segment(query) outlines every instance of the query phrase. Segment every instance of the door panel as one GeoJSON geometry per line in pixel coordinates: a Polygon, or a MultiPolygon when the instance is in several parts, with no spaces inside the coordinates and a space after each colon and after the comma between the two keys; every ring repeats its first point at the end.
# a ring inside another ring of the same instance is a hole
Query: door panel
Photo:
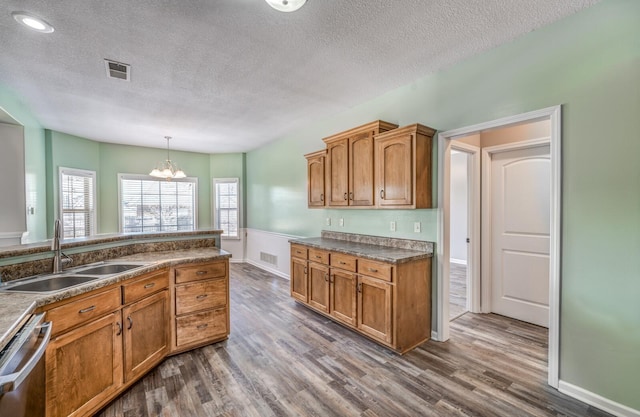
{"type": "Polygon", "coordinates": [[[372,206],[374,203],[374,172],[373,149],[373,133],[365,133],[350,138],[350,166],[351,170],[349,176],[349,204],[356,206],[372,206]]]}
{"type": "Polygon", "coordinates": [[[291,288],[290,286],[291,296],[303,302],[308,303],[308,292],[307,269],[307,262],[308,261],[296,258],[291,258],[291,288]]]}
{"type": "Polygon", "coordinates": [[[337,319],[351,326],[356,326],[356,283],[357,285],[356,274],[336,269],[331,269],[330,306],[331,315],[337,319]]]}
{"type": "Polygon", "coordinates": [[[329,311],[329,268],[326,266],[310,262],[308,266],[309,298],[309,305],[322,311],[328,313],[329,311]]]}
{"type": "Polygon", "coordinates": [[[326,171],[327,179],[326,183],[328,196],[328,205],[333,206],[348,206],[348,138],[328,145],[327,146],[327,161],[326,171]]]}
{"type": "Polygon", "coordinates": [[[491,253],[492,291],[491,308],[493,312],[546,327],[549,322],[549,243],[550,221],[550,169],[549,146],[544,145],[538,147],[513,150],[493,154],[491,160],[491,253]]]}
{"type": "Polygon", "coordinates": [[[383,281],[365,276],[360,276],[358,284],[358,302],[357,319],[358,327],[363,333],[387,343],[392,343],[391,324],[391,307],[392,285],[383,281]]]}

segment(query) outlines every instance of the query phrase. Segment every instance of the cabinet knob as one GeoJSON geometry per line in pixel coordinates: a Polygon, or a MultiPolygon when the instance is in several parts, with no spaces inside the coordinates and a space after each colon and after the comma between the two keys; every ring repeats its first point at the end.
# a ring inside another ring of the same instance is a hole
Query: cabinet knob
{"type": "Polygon", "coordinates": [[[324,195],[322,192],[320,195],[320,201],[322,201],[323,203],[324,199],[324,195]]]}
{"type": "Polygon", "coordinates": [[[352,200],[353,200],[353,192],[349,192],[349,199],[352,200]]]}
{"type": "Polygon", "coordinates": [[[358,283],[357,290],[360,293],[362,293],[362,283],[358,283]]]}
{"type": "Polygon", "coordinates": [[[384,191],[382,188],[380,191],[380,198],[383,199],[384,199],[384,191]]]}
{"type": "Polygon", "coordinates": [[[196,296],[197,301],[198,300],[201,300],[207,297],[209,295],[205,294],[203,294],[196,296]]]}
{"type": "Polygon", "coordinates": [[[118,326],[118,332],[117,330],[116,336],[118,336],[122,334],[122,324],[120,322],[116,322],[117,328],[118,326]]]}
{"type": "Polygon", "coordinates": [[[128,315],[127,320],[129,324],[127,327],[128,330],[132,328],[133,324],[133,321],[130,315],[129,317],[128,315]]]}
{"type": "Polygon", "coordinates": [[[327,273],[325,273],[325,281],[328,282],[329,280],[329,274],[327,273]]]}
{"type": "Polygon", "coordinates": [[[347,200],[348,198],[346,191],[344,194],[344,200],[347,200]]]}
{"type": "Polygon", "coordinates": [[[154,287],[155,286],[155,282],[154,282],[144,285],[144,289],[149,289],[154,287]]]}
{"type": "Polygon", "coordinates": [[[378,272],[378,270],[374,268],[369,268],[367,269],[371,272],[375,272],[374,273],[378,272]]]}

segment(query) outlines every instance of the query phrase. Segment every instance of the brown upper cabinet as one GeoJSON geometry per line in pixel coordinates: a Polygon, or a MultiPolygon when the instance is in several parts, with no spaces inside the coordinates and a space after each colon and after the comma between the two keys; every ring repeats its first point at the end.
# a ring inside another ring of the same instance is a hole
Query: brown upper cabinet
{"type": "Polygon", "coordinates": [[[419,124],[415,124],[376,135],[375,140],[375,165],[376,169],[375,186],[378,208],[398,208],[407,209],[432,207],[431,187],[432,183],[431,167],[432,153],[432,140],[435,130],[419,124]]]}
{"type": "Polygon", "coordinates": [[[374,136],[387,131],[397,128],[397,125],[382,121],[375,121],[323,139],[327,146],[326,152],[325,169],[326,178],[325,183],[326,191],[325,204],[332,207],[369,207],[375,205],[374,182],[374,136]]]}
{"type": "Polygon", "coordinates": [[[323,150],[304,155],[307,160],[308,188],[308,205],[310,208],[317,207],[325,207],[325,167],[326,149],[323,150]]]}

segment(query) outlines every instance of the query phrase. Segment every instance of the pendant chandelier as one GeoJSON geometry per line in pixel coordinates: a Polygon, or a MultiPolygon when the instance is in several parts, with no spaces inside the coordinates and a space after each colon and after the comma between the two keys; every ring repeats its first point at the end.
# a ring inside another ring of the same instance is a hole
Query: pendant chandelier
{"type": "Polygon", "coordinates": [[[284,12],[293,12],[299,9],[305,4],[306,0],[265,0],[271,7],[279,11],[284,12]]]}
{"type": "Polygon", "coordinates": [[[176,163],[171,161],[170,157],[169,142],[171,138],[170,136],[164,136],[167,141],[167,158],[164,162],[160,162],[149,174],[150,176],[158,178],[163,178],[169,180],[174,179],[185,178],[186,174],[178,167],[176,163]]]}

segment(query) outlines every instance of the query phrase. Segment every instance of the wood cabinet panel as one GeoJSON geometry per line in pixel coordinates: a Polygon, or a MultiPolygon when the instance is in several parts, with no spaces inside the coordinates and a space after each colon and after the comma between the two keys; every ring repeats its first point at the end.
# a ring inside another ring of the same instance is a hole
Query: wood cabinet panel
{"type": "Polygon", "coordinates": [[[357,278],[355,273],[345,271],[338,269],[332,268],[330,278],[330,314],[339,321],[354,327],[356,326],[357,300],[356,294],[357,278]]]}
{"type": "Polygon", "coordinates": [[[68,302],[58,307],[53,308],[47,312],[47,320],[52,322],[52,334],[55,335],[77,326],[95,319],[120,308],[121,302],[121,291],[120,286],[118,286],[91,296],[86,296],[82,295],[71,298],[68,302]]]}
{"type": "Polygon", "coordinates": [[[131,381],[144,374],[158,363],[166,356],[169,346],[169,292],[165,290],[135,303],[123,309],[124,339],[124,376],[125,382],[131,381]]]}
{"type": "Polygon", "coordinates": [[[325,206],[325,169],[326,149],[305,155],[307,162],[308,197],[308,207],[312,208],[325,206]]]}
{"type": "Polygon", "coordinates": [[[358,280],[358,299],[357,322],[359,330],[371,337],[375,338],[387,343],[392,343],[391,301],[392,293],[392,285],[382,281],[364,276],[360,276],[358,280]]]}
{"type": "Polygon", "coordinates": [[[329,312],[329,268],[324,265],[308,262],[308,269],[309,297],[308,301],[309,305],[324,312],[329,312]]]}
{"type": "Polygon", "coordinates": [[[387,281],[392,281],[392,265],[387,263],[380,262],[367,259],[360,259],[358,262],[358,272],[372,277],[381,279],[387,281]]]}
{"type": "Polygon", "coordinates": [[[122,384],[122,360],[121,315],[119,311],[102,317],[52,339],[46,351],[46,382],[47,390],[46,404],[48,417],[79,416],[88,415],[90,411],[114,395],[122,384]]]}
{"type": "Polygon", "coordinates": [[[197,311],[220,307],[226,305],[227,301],[227,280],[223,278],[218,278],[211,280],[191,283],[177,286],[175,290],[176,296],[176,314],[181,315],[197,311]]]}
{"type": "Polygon", "coordinates": [[[306,260],[308,256],[308,250],[306,247],[299,245],[292,244],[290,250],[292,258],[293,257],[306,260]]]}
{"type": "Polygon", "coordinates": [[[291,296],[303,302],[308,302],[308,290],[307,267],[307,261],[296,258],[291,258],[290,292],[291,296]]]}
{"type": "Polygon", "coordinates": [[[349,205],[356,206],[374,206],[374,144],[373,140],[374,130],[369,131],[349,137],[349,205]]]}
{"type": "Polygon", "coordinates": [[[375,159],[376,175],[375,186],[378,208],[432,208],[432,182],[431,178],[432,140],[435,130],[419,124],[415,124],[380,134],[374,137],[375,147],[375,159]]]}
{"type": "Polygon", "coordinates": [[[228,261],[218,261],[216,262],[202,264],[186,267],[179,267],[175,269],[175,283],[178,284],[188,282],[203,280],[228,276],[228,261]]]}
{"type": "Polygon", "coordinates": [[[328,265],[329,263],[329,252],[320,249],[310,248],[309,251],[309,261],[311,261],[317,263],[328,265]]]}
{"type": "Polygon", "coordinates": [[[225,306],[224,308],[197,313],[176,318],[177,329],[176,327],[177,338],[176,343],[178,347],[202,344],[220,338],[226,337],[228,333],[228,325],[229,319],[228,314],[228,310],[225,306]]]}
{"type": "Polygon", "coordinates": [[[336,252],[330,254],[330,266],[340,268],[344,270],[355,272],[357,268],[357,258],[353,256],[340,253],[334,253],[336,252]]]}
{"type": "Polygon", "coordinates": [[[141,299],[158,291],[168,288],[169,284],[169,277],[167,268],[163,270],[144,275],[140,278],[126,282],[122,285],[122,295],[124,304],[128,304],[141,299]]]}
{"type": "Polygon", "coordinates": [[[329,206],[346,206],[349,204],[348,197],[349,188],[348,179],[348,138],[328,144],[327,147],[326,172],[326,185],[328,188],[328,197],[327,202],[329,206]]]}

